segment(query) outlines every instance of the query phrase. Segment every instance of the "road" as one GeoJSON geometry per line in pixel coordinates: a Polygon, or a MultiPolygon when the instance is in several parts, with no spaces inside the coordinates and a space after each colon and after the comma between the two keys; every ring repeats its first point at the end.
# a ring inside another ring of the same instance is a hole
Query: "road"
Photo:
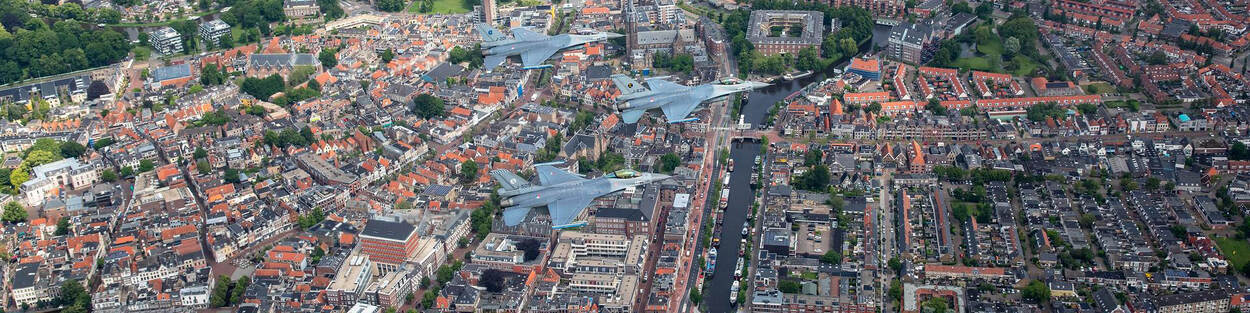
{"type": "MultiPolygon", "coordinates": [[[[146,132],[136,127],[133,130],[154,146],[161,160],[165,164],[172,164],[179,169],[198,206],[203,221],[208,221],[208,207],[199,190],[198,185],[192,177],[186,167],[178,164],[172,163],[166,152],[160,144],[146,132]]],[[[211,246],[207,240],[207,231],[205,225],[198,225],[197,230],[199,239],[208,267],[214,267],[217,263],[211,246]]]]}

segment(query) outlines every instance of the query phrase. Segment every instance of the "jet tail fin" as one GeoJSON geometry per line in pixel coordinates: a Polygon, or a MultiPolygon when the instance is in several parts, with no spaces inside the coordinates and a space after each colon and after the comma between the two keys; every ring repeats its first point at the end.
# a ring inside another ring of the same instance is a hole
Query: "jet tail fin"
{"type": "Polygon", "coordinates": [[[507,170],[494,170],[489,172],[490,176],[501,185],[502,189],[506,191],[516,190],[532,186],[528,181],[507,170]]]}
{"type": "Polygon", "coordinates": [[[613,82],[621,93],[623,95],[647,91],[645,87],[634,79],[622,74],[615,74],[611,76],[613,82]]]}
{"type": "Polygon", "coordinates": [[[497,29],[489,25],[480,23],[475,26],[477,32],[481,35],[483,42],[491,42],[496,41],[503,40],[507,38],[505,34],[497,29]]]}
{"type": "Polygon", "coordinates": [[[524,221],[524,220],[532,209],[532,207],[509,207],[504,210],[503,215],[504,224],[510,227],[517,225],[524,221]]]}

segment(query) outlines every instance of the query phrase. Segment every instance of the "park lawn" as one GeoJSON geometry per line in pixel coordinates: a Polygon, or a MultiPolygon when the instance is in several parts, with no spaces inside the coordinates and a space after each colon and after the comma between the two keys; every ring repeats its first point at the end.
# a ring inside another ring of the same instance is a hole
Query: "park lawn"
{"type": "Polygon", "coordinates": [[[1239,240],[1232,238],[1220,237],[1215,239],[1216,243],[1223,254],[1232,264],[1234,269],[1240,269],[1245,263],[1250,262],[1250,243],[1245,240],[1239,240]]]}
{"type": "Polygon", "coordinates": [[[962,69],[968,69],[982,71],[994,71],[994,69],[990,68],[990,61],[985,57],[968,57],[966,58],[961,58],[956,60],[953,64],[955,66],[962,69]]]}
{"type": "Polygon", "coordinates": [[[977,45],[977,51],[983,54],[988,55],[1002,55],[1004,50],[1003,46],[1002,41],[998,40],[990,40],[987,42],[979,42],[977,45]]]}
{"type": "Polygon", "coordinates": [[[1108,83],[1104,82],[1097,82],[1088,84],[1086,88],[1090,88],[1094,94],[1102,94],[1115,92],[1117,89],[1108,83]]]}
{"type": "MultiPolygon", "coordinates": [[[[432,10],[427,14],[458,14],[467,13],[470,11],[463,7],[463,0],[434,0],[432,10]]],[[[407,9],[408,12],[413,13],[420,13],[418,8],[421,1],[413,1],[407,9]]]]}
{"type": "Polygon", "coordinates": [[[1016,65],[1016,70],[1012,73],[1016,76],[1030,76],[1033,72],[1038,66],[1038,64],[1028,57],[1023,55],[1015,55],[1012,60],[1016,65]]]}

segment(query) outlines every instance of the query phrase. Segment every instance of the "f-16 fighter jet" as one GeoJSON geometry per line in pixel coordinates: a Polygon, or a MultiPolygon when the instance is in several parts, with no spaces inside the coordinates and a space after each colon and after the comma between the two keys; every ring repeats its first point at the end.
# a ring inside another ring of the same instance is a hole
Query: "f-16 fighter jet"
{"type": "Polygon", "coordinates": [[[616,74],[611,77],[614,83],[621,93],[616,99],[617,109],[621,111],[623,122],[632,124],[636,123],[647,110],[655,108],[660,108],[670,123],[688,122],[698,120],[687,116],[700,104],[708,100],[735,93],[748,91],[764,87],[771,84],[749,81],[724,80],[719,82],[692,86],[687,86],[669,81],[662,77],[655,77],[646,79],[646,87],[626,75],[616,74]]]}
{"type": "Polygon", "coordinates": [[[503,217],[506,225],[515,226],[524,220],[532,208],[546,206],[550,212],[553,230],[586,225],[585,221],[573,221],[595,198],[631,187],[667,179],[668,175],[645,173],[629,170],[619,170],[597,178],[588,179],[554,167],[549,163],[534,166],[539,180],[539,185],[532,185],[524,179],[506,170],[494,170],[489,173],[500,185],[499,195],[504,198],[500,204],[505,207],[503,217]]]}
{"type": "Polygon", "coordinates": [[[557,52],[563,49],[587,43],[600,41],[624,36],[620,34],[605,32],[588,35],[564,34],[552,36],[538,33],[526,28],[511,28],[511,40],[500,31],[486,24],[477,24],[476,29],[482,37],[482,51],[484,55],[484,65],[487,70],[492,70],[500,65],[509,57],[519,55],[524,69],[537,69],[551,66],[541,64],[557,52]]]}

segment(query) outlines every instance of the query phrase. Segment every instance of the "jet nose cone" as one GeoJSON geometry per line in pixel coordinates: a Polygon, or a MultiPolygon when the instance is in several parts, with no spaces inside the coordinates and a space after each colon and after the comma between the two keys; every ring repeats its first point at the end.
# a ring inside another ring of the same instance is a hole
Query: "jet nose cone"
{"type": "Polygon", "coordinates": [[[610,39],[615,38],[624,37],[624,35],[622,34],[614,33],[610,32],[607,32],[603,33],[606,38],[610,39]]]}
{"type": "Polygon", "coordinates": [[[757,82],[752,81],[748,83],[751,88],[753,89],[757,89],[767,87],[773,85],[769,83],[757,82]]]}

